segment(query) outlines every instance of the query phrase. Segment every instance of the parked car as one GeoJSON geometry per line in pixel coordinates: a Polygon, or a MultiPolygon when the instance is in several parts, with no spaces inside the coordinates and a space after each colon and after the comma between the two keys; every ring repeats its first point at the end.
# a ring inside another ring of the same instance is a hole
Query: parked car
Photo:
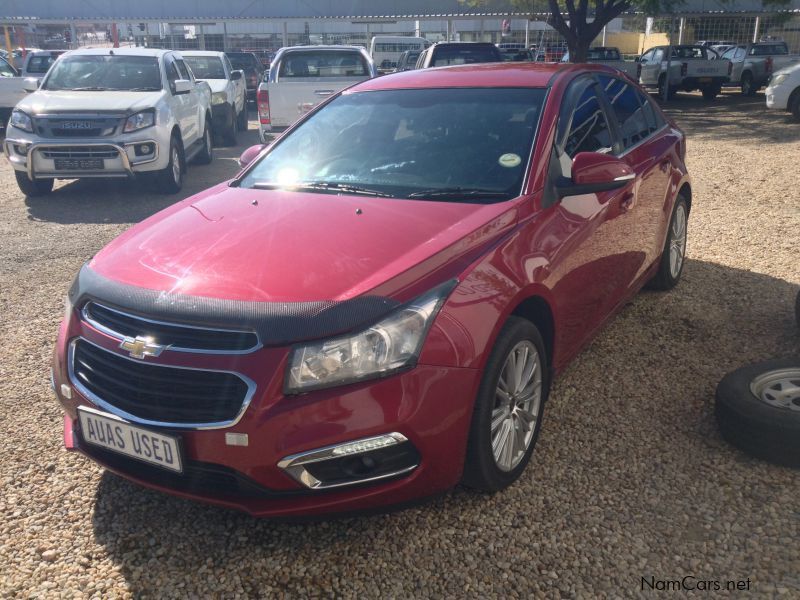
{"type": "Polygon", "coordinates": [[[250,53],[256,56],[259,61],[265,70],[269,69],[270,63],[274,57],[275,53],[271,51],[263,49],[243,49],[243,52],[250,53]]]}
{"type": "Polygon", "coordinates": [[[17,103],[27,92],[25,88],[24,78],[20,77],[18,70],[13,67],[9,62],[0,57],[0,126],[4,127],[10,115],[13,108],[17,103]]]}
{"type": "Polygon", "coordinates": [[[771,41],[737,46],[728,50],[721,57],[730,61],[732,66],[729,84],[739,87],[743,95],[752,96],[762,87],[766,85],[772,73],[786,66],[800,62],[800,54],[789,54],[789,49],[785,42],[771,41]]]}
{"type": "Polygon", "coordinates": [[[503,62],[535,62],[535,56],[534,52],[524,48],[512,49],[500,49],[500,52],[503,62]]]}
{"type": "Polygon", "coordinates": [[[186,163],[193,159],[205,164],[212,161],[211,116],[211,92],[207,83],[195,81],[180,54],[172,51],[138,48],[116,49],[103,48],[72,51],[55,62],[37,90],[35,84],[28,90],[34,92],[22,99],[11,113],[4,142],[5,153],[15,172],[16,180],[22,192],[29,196],[44,195],[52,190],[54,179],[110,177],[130,177],[147,174],[155,178],[162,193],[174,193],[182,188],[186,163]]]}
{"type": "MultiPolygon", "coordinates": [[[[633,61],[624,61],[618,48],[614,47],[597,46],[590,48],[587,54],[587,63],[602,64],[619,70],[625,73],[634,80],[638,82],[640,63],[633,61]]],[[[562,62],[569,62],[570,58],[569,51],[561,59],[562,62]]]]}
{"type": "Polygon", "coordinates": [[[58,57],[68,51],[66,50],[33,50],[27,52],[25,56],[22,60],[22,65],[20,69],[20,75],[24,78],[34,78],[41,80],[58,57]]]}
{"type": "Polygon", "coordinates": [[[214,132],[218,138],[230,145],[236,145],[238,131],[246,131],[248,127],[247,100],[243,71],[234,69],[224,52],[200,51],[182,51],[181,54],[197,80],[208,82],[211,89],[212,123],[214,132]]]}
{"type": "MultiPolygon", "coordinates": [[[[728,82],[731,66],[729,61],[717,58],[714,52],[704,46],[694,45],[673,45],[669,71],[669,83],[670,97],[680,91],[691,91],[699,89],[706,100],[713,100],[720,93],[722,86],[728,82]]],[[[640,72],[640,82],[644,87],[657,88],[659,95],[663,97],[666,81],[668,46],[660,46],[649,49],[639,58],[640,72]]]]}
{"type": "Polygon", "coordinates": [[[255,100],[258,88],[262,80],[265,68],[253,52],[229,52],[225,52],[234,69],[243,71],[245,76],[247,98],[251,101],[255,100]]]}
{"type": "Polygon", "coordinates": [[[411,71],[361,82],[312,111],[270,146],[246,151],[243,172],[130,228],[83,266],[69,293],[66,316],[58,332],[52,378],[64,415],[66,446],[143,485],[264,516],[295,516],[376,508],[434,494],[460,482],[493,493],[515,482],[532,458],[551,382],[645,283],[664,290],[677,285],[682,271],[691,194],[683,133],[640,88],[617,71],[598,65],[507,63],[411,71]]]}
{"type": "Polygon", "coordinates": [[[736,45],[736,42],[727,40],[703,40],[696,42],[696,45],[711,48],[718,46],[724,45],[731,46],[736,45]]]}
{"type": "Polygon", "coordinates": [[[798,63],[782,69],[773,74],[765,91],[766,101],[767,108],[788,111],[792,116],[794,120],[800,122],[800,63],[798,63]]]}
{"type": "Polygon", "coordinates": [[[399,57],[396,70],[398,72],[415,69],[417,60],[422,50],[406,50],[399,57]]]}
{"type": "Polygon", "coordinates": [[[282,48],[274,60],[267,80],[259,86],[257,102],[260,126],[260,136],[263,142],[266,133],[289,126],[319,103],[352,84],[377,76],[377,72],[371,59],[363,48],[352,46],[298,46],[282,48]]]}
{"type": "Polygon", "coordinates": [[[437,42],[421,52],[416,64],[416,69],[465,64],[495,62],[503,62],[501,52],[494,44],[478,42],[437,42]]]}

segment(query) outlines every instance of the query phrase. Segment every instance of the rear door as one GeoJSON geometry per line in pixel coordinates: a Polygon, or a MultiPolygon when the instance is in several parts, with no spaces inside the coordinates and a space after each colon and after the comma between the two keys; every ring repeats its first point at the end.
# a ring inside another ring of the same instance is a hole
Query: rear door
{"type": "Polygon", "coordinates": [[[661,72],[661,64],[663,57],[663,50],[659,48],[655,48],[645,53],[640,59],[641,69],[640,80],[643,85],[652,86],[657,85],[659,75],[661,72]]]}

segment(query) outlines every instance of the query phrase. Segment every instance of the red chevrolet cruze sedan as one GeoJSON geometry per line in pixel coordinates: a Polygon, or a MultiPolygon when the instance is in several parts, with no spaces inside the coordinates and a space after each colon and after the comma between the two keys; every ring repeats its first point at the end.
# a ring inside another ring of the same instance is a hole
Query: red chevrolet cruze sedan
{"type": "Polygon", "coordinates": [[[120,236],[84,265],[71,288],[55,354],[52,384],[66,410],[64,443],[115,472],[146,486],[264,516],[294,516],[361,510],[410,501],[462,483],[484,491],[499,491],[519,478],[533,454],[551,381],[614,313],[645,284],[662,290],[675,286],[682,272],[691,195],[683,134],[642,90],[619,72],[601,66],[506,63],[411,71],[366,81],[330,98],[260,153],[234,178],[163,210],[120,236]]]}

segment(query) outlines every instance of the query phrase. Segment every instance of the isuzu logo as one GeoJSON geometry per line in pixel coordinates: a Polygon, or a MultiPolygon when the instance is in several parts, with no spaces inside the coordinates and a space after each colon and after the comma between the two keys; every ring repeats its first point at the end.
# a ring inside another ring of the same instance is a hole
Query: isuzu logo
{"type": "Polygon", "coordinates": [[[72,129],[76,130],[79,129],[90,129],[94,126],[91,122],[87,121],[67,121],[62,123],[62,129],[72,129]]]}
{"type": "Polygon", "coordinates": [[[154,342],[153,337],[136,336],[138,337],[125,337],[120,346],[121,349],[128,351],[130,356],[137,359],[143,359],[148,356],[157,357],[169,346],[160,345],[154,342]]]}

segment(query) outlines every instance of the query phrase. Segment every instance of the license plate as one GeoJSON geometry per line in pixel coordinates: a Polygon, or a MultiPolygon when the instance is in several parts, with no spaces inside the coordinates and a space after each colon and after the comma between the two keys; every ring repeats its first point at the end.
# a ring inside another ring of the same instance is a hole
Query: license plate
{"type": "Polygon", "coordinates": [[[712,78],[710,77],[702,77],[697,80],[701,83],[710,83],[712,80],[712,78]]]}
{"type": "Polygon", "coordinates": [[[103,159],[54,159],[56,170],[100,170],[104,169],[104,163],[103,159]]]}
{"type": "Polygon", "coordinates": [[[80,423],[81,438],[87,443],[154,465],[176,472],[182,473],[182,465],[179,441],[177,437],[157,433],[131,424],[115,416],[84,407],[77,407],[80,423]]]}

